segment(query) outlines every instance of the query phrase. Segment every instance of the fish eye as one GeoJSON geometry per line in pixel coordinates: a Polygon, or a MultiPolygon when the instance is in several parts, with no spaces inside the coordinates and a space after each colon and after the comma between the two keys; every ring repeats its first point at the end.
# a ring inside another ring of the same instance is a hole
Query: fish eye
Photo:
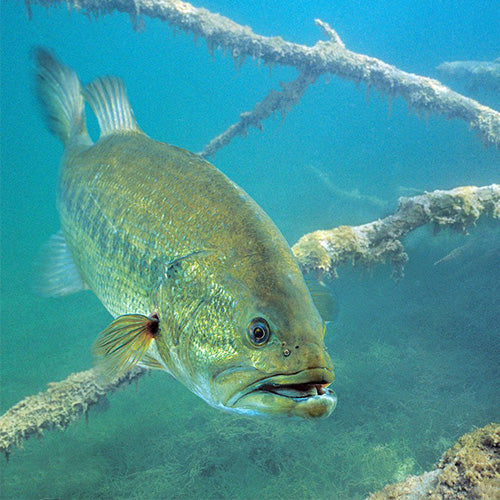
{"type": "Polygon", "coordinates": [[[259,346],[265,344],[269,339],[271,331],[269,325],[265,319],[259,317],[253,319],[250,323],[247,330],[248,336],[252,343],[259,346]]]}

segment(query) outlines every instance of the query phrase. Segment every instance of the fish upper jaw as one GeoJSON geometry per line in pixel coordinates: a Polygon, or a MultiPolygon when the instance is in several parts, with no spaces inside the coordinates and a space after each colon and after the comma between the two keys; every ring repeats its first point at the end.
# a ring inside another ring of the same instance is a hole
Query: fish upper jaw
{"type": "MultiPolygon", "coordinates": [[[[291,374],[277,374],[261,378],[235,391],[231,397],[223,404],[226,409],[242,413],[280,416],[281,415],[305,418],[317,418],[329,416],[335,408],[337,401],[336,394],[328,387],[334,380],[333,370],[326,367],[317,367],[302,370],[291,374]]],[[[224,375],[234,375],[233,379],[238,382],[238,369],[224,375]]],[[[243,377],[247,378],[249,374],[247,369],[243,377]]]]}

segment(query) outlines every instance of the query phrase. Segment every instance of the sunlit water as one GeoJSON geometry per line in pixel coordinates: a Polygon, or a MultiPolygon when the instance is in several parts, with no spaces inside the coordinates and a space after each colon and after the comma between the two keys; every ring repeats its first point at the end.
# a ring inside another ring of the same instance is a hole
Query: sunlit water
{"type": "MultiPolygon", "coordinates": [[[[331,287],[340,307],[337,319],[329,326],[326,342],[336,367],[338,406],[331,418],[313,423],[240,417],[212,409],[166,374],[154,373],[115,395],[65,432],[47,432],[41,442],[32,438],[2,466],[2,498],[361,498],[388,483],[428,470],[459,435],[499,418],[500,232],[498,221],[484,220],[466,236],[446,233],[433,237],[431,228],[423,228],[405,240],[410,258],[403,282],[393,283],[388,266],[363,272],[343,267],[331,287]],[[453,250],[467,244],[452,260],[432,265],[453,250]]],[[[27,20],[22,2],[2,2],[1,97],[2,370],[1,375],[2,410],[72,373],[91,366],[90,347],[97,333],[107,326],[111,317],[89,292],[60,299],[43,299],[31,292],[34,260],[40,247],[59,228],[54,192],[62,146],[45,130],[33,92],[31,49],[38,44],[51,47],[87,81],[98,75],[115,74],[125,79],[138,123],[152,137],[196,151],[264,97],[268,90],[295,77],[293,69],[259,67],[249,60],[236,72],[232,59],[216,52],[212,61],[204,42],[193,43],[192,36],[172,33],[168,26],[145,18],[145,31],[135,33],[127,16],[117,14],[91,21],[73,10],[33,8],[33,20],[27,20]]],[[[324,78],[316,83],[284,120],[267,120],[263,134],[252,130],[247,139],[237,139],[214,158],[214,163],[244,188],[265,208],[291,243],[310,230],[371,221],[395,211],[398,196],[468,184],[483,185],[500,180],[500,155],[494,148],[485,149],[465,124],[432,116],[421,120],[398,98],[389,116],[386,99],[373,92],[367,102],[364,89],[332,77],[328,86],[324,78]],[[345,194],[357,189],[362,196],[357,199],[345,194]]],[[[237,2],[211,0],[203,5],[259,32],[311,45],[321,36],[313,21],[316,16],[332,24],[350,49],[375,56],[408,71],[437,78],[435,66],[444,60],[497,58],[500,41],[500,6],[492,2],[342,2],[237,2]]],[[[479,91],[472,96],[498,109],[500,97],[479,91]]],[[[95,120],[90,131],[96,136],[95,120]]]]}

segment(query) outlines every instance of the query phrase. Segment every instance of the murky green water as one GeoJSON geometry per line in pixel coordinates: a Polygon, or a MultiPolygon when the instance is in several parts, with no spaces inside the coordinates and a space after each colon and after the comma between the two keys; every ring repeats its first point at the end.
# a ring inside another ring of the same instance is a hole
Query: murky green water
{"type": "MultiPolygon", "coordinates": [[[[240,417],[214,410],[164,373],[153,373],[118,393],[65,432],[47,432],[41,441],[32,438],[1,467],[1,498],[102,498],[145,499],[176,498],[360,498],[390,482],[428,470],[459,435],[499,418],[500,232],[498,221],[484,220],[467,236],[445,233],[433,238],[431,228],[423,228],[405,240],[410,258],[403,282],[392,283],[388,266],[363,272],[344,268],[331,286],[339,305],[339,317],[328,327],[327,344],[336,368],[339,404],[331,418],[313,423],[240,417]],[[434,266],[435,262],[462,245],[455,258],[434,266]]],[[[232,60],[216,53],[212,62],[205,45],[182,33],[174,37],[166,25],[146,19],[146,31],[134,33],[127,16],[116,15],[91,21],[73,10],[33,8],[33,20],[28,21],[21,1],[1,5],[1,147],[2,327],[1,410],[91,364],[90,345],[111,318],[90,292],[55,300],[38,297],[31,290],[34,260],[43,242],[59,229],[54,195],[62,146],[45,130],[33,92],[30,50],[37,45],[50,46],[87,81],[104,73],[124,77],[138,122],[150,136],[197,152],[282,80],[289,81],[296,74],[290,69],[274,68],[272,73],[248,60],[237,73],[232,60]]],[[[266,121],[264,133],[252,131],[246,140],[237,139],[214,158],[214,163],[251,194],[277,223],[291,244],[311,230],[367,222],[395,211],[398,196],[439,188],[499,182],[500,164],[499,150],[485,149],[464,124],[431,116],[427,122],[408,112],[406,102],[395,100],[390,117],[386,101],[374,93],[367,104],[364,90],[334,78],[316,83],[281,124],[279,119],[266,121]]],[[[312,19],[319,16],[337,29],[350,49],[378,57],[405,70],[436,77],[435,66],[446,59],[495,59],[500,40],[499,8],[481,0],[459,7],[453,2],[386,3],[274,2],[212,2],[203,4],[263,33],[313,45],[319,36],[312,19]]],[[[477,90],[473,97],[499,109],[499,97],[477,90]]]]}

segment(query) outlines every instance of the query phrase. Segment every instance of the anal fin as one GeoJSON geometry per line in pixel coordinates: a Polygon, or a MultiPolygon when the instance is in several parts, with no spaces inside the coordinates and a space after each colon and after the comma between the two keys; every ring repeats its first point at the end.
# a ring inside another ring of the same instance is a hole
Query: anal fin
{"type": "Polygon", "coordinates": [[[72,294],[89,288],[83,280],[75,264],[67,244],[61,230],[50,238],[42,248],[37,262],[38,276],[35,286],[35,290],[43,296],[52,297],[58,297],[72,294]]]}

